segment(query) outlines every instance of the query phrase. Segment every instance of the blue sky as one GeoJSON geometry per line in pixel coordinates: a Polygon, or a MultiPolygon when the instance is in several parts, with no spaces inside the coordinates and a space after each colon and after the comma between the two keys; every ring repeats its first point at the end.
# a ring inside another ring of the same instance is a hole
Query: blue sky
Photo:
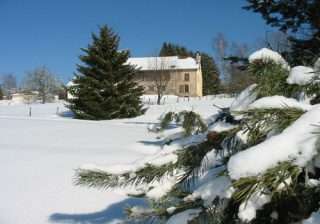
{"type": "Polygon", "coordinates": [[[184,45],[193,50],[200,50],[213,54],[212,41],[217,33],[222,32],[231,41],[251,43],[264,36],[271,28],[267,27],[259,15],[246,11],[241,8],[247,2],[243,0],[104,0],[0,0],[0,74],[7,73],[13,73],[20,78],[28,71],[38,66],[45,65],[65,81],[71,78],[76,69],[81,47],[86,47],[90,40],[90,32],[97,32],[99,25],[108,24],[121,36],[121,48],[130,49],[132,56],[146,56],[155,54],[165,40],[184,45]]]}

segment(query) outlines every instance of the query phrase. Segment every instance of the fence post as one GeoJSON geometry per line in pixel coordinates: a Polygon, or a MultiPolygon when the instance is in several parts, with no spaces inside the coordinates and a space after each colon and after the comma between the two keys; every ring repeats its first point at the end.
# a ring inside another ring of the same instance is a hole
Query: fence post
{"type": "Polygon", "coordinates": [[[32,115],[32,107],[29,107],[29,117],[33,116],[32,115]]]}

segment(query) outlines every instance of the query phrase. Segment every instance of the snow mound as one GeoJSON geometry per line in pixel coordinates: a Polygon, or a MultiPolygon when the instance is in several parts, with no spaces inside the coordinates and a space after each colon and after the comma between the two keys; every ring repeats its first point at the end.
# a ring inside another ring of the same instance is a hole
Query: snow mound
{"type": "Polygon", "coordinates": [[[267,62],[272,61],[278,64],[282,65],[283,68],[288,69],[289,69],[289,65],[288,64],[282,56],[278,53],[267,48],[263,48],[253,53],[249,56],[249,62],[252,63],[257,60],[262,60],[263,62],[267,62]]]}
{"type": "Polygon", "coordinates": [[[258,193],[256,193],[250,197],[248,201],[244,202],[240,205],[238,213],[238,217],[243,221],[245,222],[249,222],[255,218],[256,218],[256,210],[258,210],[262,208],[263,206],[271,201],[271,199],[269,195],[258,193]]]}
{"type": "Polygon", "coordinates": [[[297,165],[304,166],[314,157],[316,153],[315,144],[318,136],[313,132],[319,131],[318,127],[314,125],[320,123],[320,106],[317,106],[304,114],[300,118],[287,128],[280,134],[272,137],[257,145],[238,153],[231,157],[228,163],[228,168],[229,174],[232,179],[239,179],[243,177],[255,176],[265,172],[268,169],[276,166],[279,162],[292,161],[297,165]]]}
{"type": "Polygon", "coordinates": [[[240,93],[240,94],[232,103],[230,107],[230,110],[233,111],[237,111],[246,110],[249,104],[250,104],[256,100],[257,96],[256,92],[254,90],[257,86],[257,84],[252,84],[240,93]]]}
{"type": "Polygon", "coordinates": [[[221,132],[230,130],[238,126],[234,125],[220,121],[219,121],[217,122],[216,122],[212,125],[209,127],[209,131],[221,132]]]}
{"type": "MultiPolygon", "coordinates": [[[[194,191],[191,196],[189,196],[184,200],[190,200],[194,201],[196,199],[200,198],[204,201],[204,205],[206,206],[210,206],[213,200],[218,197],[221,198],[229,198],[231,197],[233,192],[233,188],[231,187],[231,183],[230,179],[226,176],[215,176],[214,179],[208,180],[194,191]]],[[[208,175],[211,176],[213,175],[208,175]]]]}
{"type": "Polygon", "coordinates": [[[269,97],[264,97],[257,100],[248,106],[248,109],[252,109],[269,108],[283,108],[292,107],[304,110],[306,111],[311,109],[312,107],[313,106],[304,103],[298,102],[296,99],[284,97],[285,96],[271,96],[269,97]]]}
{"type": "Polygon", "coordinates": [[[320,211],[316,212],[312,213],[312,214],[308,219],[304,220],[302,224],[319,224],[320,222],[320,211]]]}
{"type": "Polygon", "coordinates": [[[202,210],[200,209],[189,209],[187,210],[172,216],[167,222],[167,224],[186,224],[190,221],[198,216],[202,210]]]}
{"type": "Polygon", "coordinates": [[[310,83],[315,75],[314,69],[310,67],[302,66],[296,66],[291,69],[289,76],[287,79],[287,83],[289,84],[293,84],[304,85],[310,83]]]}

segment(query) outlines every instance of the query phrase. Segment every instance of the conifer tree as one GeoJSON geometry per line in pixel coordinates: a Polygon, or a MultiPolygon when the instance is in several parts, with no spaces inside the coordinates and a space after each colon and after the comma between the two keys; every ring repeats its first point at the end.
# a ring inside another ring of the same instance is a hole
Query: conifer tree
{"type": "Polygon", "coordinates": [[[201,57],[201,63],[203,78],[203,93],[204,95],[217,94],[220,92],[221,88],[221,82],[219,76],[219,72],[214,60],[212,57],[205,53],[202,52],[200,53],[201,57]]]}
{"type": "Polygon", "coordinates": [[[319,55],[320,53],[320,16],[319,12],[320,8],[320,0],[298,0],[300,1],[276,0],[272,1],[268,0],[247,0],[248,4],[244,8],[244,9],[259,13],[266,22],[266,23],[283,31],[289,33],[289,38],[292,44],[292,49],[290,53],[292,58],[290,62],[295,65],[302,64],[312,64],[319,55]]]}
{"type": "Polygon", "coordinates": [[[4,97],[3,91],[1,85],[0,88],[0,100],[3,100],[3,95],[4,97]]]}
{"type": "Polygon", "coordinates": [[[85,49],[81,49],[85,54],[80,56],[82,64],[78,65],[76,76],[73,82],[74,84],[68,89],[73,98],[69,100],[69,107],[74,113],[76,118],[97,120],[108,119],[132,117],[142,114],[142,105],[140,101],[140,97],[144,90],[134,82],[133,78],[136,73],[136,68],[126,63],[129,56],[129,51],[118,51],[120,37],[107,26],[100,27],[100,35],[92,34],[92,43],[85,49]]]}

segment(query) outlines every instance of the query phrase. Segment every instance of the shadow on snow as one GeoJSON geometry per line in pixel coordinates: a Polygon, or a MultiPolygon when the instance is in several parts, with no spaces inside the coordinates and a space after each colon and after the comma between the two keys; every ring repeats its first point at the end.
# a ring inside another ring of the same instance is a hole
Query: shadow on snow
{"type": "Polygon", "coordinates": [[[124,210],[126,207],[135,206],[142,206],[146,207],[147,205],[145,199],[133,198],[129,198],[127,199],[116,203],[109,206],[104,210],[92,213],[77,214],[73,214],[55,213],[50,216],[49,219],[51,223],[66,224],[96,224],[117,223],[116,220],[121,220],[125,219],[125,215],[124,210]]]}

